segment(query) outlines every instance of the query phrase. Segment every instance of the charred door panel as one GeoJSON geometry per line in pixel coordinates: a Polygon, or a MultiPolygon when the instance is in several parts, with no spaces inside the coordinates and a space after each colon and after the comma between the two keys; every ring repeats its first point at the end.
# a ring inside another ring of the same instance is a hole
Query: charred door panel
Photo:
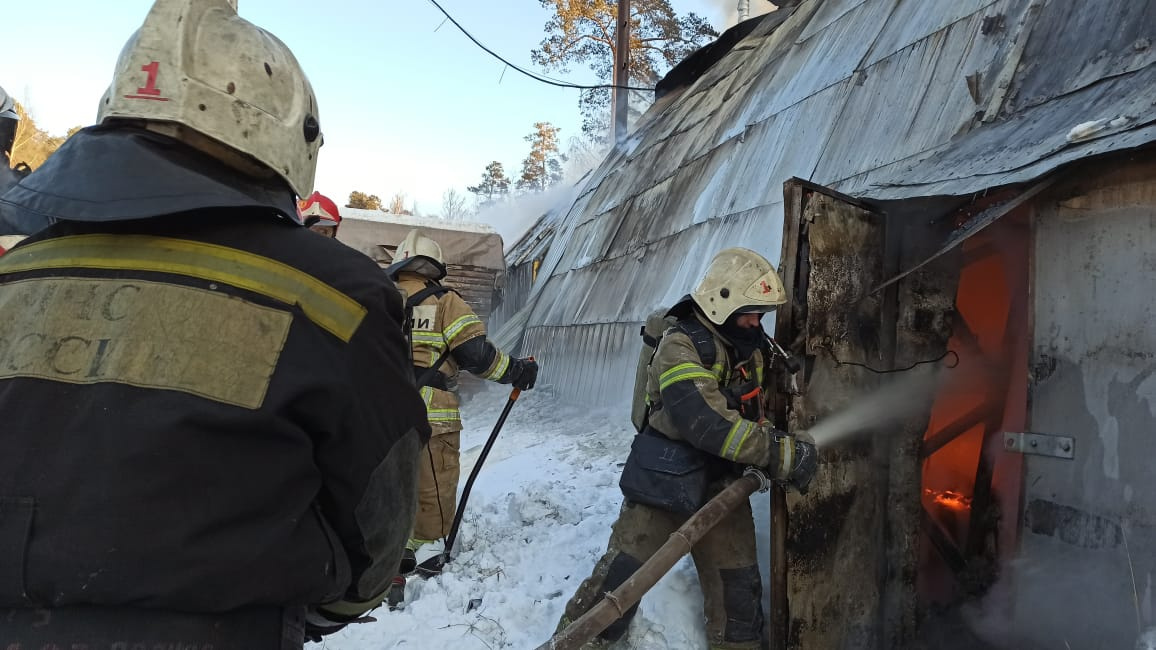
{"type": "MultiPolygon", "coordinates": [[[[788,212],[783,255],[784,278],[792,304],[780,313],[776,334],[795,354],[806,359],[804,370],[797,376],[799,392],[785,408],[791,430],[804,430],[872,388],[878,377],[853,364],[886,365],[882,357],[881,295],[870,292],[884,280],[884,218],[852,200],[799,181],[786,187],[788,212]]],[[[822,450],[820,470],[807,495],[788,494],[789,523],[786,542],[789,604],[788,648],[873,648],[879,645],[879,609],[882,589],[877,568],[883,554],[881,529],[886,525],[887,474],[874,465],[874,442],[868,437],[822,450]]]]}

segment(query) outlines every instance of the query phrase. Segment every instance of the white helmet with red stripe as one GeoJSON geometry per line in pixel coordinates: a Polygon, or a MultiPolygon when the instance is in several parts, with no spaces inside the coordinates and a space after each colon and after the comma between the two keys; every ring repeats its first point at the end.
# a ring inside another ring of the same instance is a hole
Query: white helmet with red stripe
{"type": "Polygon", "coordinates": [[[768,260],[752,250],[737,247],[721,250],[712,260],[702,280],[691,294],[693,300],[711,322],[721,326],[733,313],[766,313],[786,302],[785,289],[778,274],[768,260]]]}
{"type": "Polygon", "coordinates": [[[311,85],[291,51],[275,36],[237,16],[236,0],[157,0],[145,20],[121,51],[111,85],[99,105],[97,123],[118,119],[143,120],[145,127],[178,138],[242,169],[275,174],[283,178],[298,197],[312,192],[319,149],[322,141],[317,104],[311,85]],[[244,156],[211,145],[215,141],[244,156]]]}

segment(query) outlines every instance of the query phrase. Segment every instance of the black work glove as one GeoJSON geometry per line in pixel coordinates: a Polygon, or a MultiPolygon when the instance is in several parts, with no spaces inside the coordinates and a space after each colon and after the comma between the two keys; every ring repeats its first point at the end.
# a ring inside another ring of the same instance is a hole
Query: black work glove
{"type": "Polygon", "coordinates": [[[520,390],[529,390],[533,388],[535,383],[538,371],[538,365],[535,360],[528,358],[512,358],[510,362],[509,377],[513,386],[520,390]]]}
{"type": "Polygon", "coordinates": [[[795,488],[805,494],[807,486],[813,478],[818,468],[818,459],[817,450],[812,440],[805,433],[794,436],[782,431],[771,428],[770,432],[773,442],[770,461],[767,468],[772,477],[795,488]]]}
{"type": "Polygon", "coordinates": [[[818,453],[816,447],[809,437],[797,436],[794,441],[794,448],[793,461],[787,479],[788,484],[794,487],[801,493],[806,493],[807,487],[816,474],[818,467],[818,453]]]}

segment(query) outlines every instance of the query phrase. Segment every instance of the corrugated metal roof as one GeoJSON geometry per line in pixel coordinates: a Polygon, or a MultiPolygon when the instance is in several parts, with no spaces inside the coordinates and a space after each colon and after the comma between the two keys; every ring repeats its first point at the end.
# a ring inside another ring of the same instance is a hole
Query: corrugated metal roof
{"type": "MultiPolygon", "coordinates": [[[[795,175],[854,196],[880,200],[969,193],[1035,179],[1066,163],[1098,154],[1145,145],[1156,140],[1156,51],[1149,39],[1156,33],[1156,3],[1116,0],[1077,3],[1059,0],[803,0],[789,17],[766,18],[688,87],[655,103],[631,136],[594,173],[556,228],[550,248],[527,308],[498,333],[499,340],[511,345],[527,327],[526,353],[547,345],[556,358],[543,357],[543,374],[576,372],[592,349],[613,349],[650,311],[686,293],[715,252],[727,246],[744,245],[776,261],[781,246],[783,182],[795,175]],[[1101,127],[1082,140],[1068,141],[1073,126],[1099,120],[1101,127]],[[615,340],[576,343],[598,331],[615,340]]],[[[611,398],[622,382],[584,381],[578,398],[589,401],[611,398]]]]}

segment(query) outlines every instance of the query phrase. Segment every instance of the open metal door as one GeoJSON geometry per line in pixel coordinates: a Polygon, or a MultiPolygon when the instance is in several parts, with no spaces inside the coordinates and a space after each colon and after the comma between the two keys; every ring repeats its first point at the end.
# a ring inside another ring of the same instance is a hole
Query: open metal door
{"type": "MultiPolygon", "coordinates": [[[[785,183],[785,214],[781,270],[789,301],[777,314],[776,340],[804,365],[796,376],[797,392],[776,405],[777,423],[789,431],[803,431],[873,387],[879,377],[862,366],[889,366],[894,328],[884,324],[884,292],[872,292],[893,270],[887,262],[886,218],[862,202],[798,178],[785,183]]],[[[806,495],[786,494],[778,487],[772,495],[772,608],[770,620],[773,648],[881,648],[879,619],[883,589],[880,558],[885,557],[888,475],[876,469],[885,450],[870,436],[846,445],[821,450],[820,470],[806,495]]]]}

